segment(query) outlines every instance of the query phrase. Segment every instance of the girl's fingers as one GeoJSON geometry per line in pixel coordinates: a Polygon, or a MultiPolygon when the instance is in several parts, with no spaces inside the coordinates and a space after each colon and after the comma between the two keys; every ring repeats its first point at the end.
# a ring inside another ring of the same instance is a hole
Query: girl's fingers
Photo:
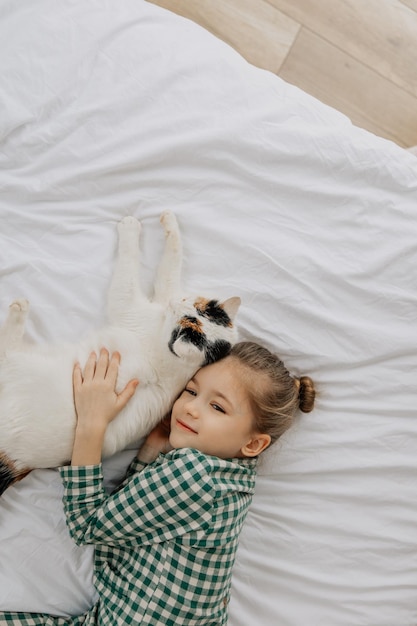
{"type": "Polygon", "coordinates": [[[139,384],[139,380],[135,379],[129,381],[125,387],[118,396],[117,399],[118,406],[120,410],[126,405],[129,400],[134,394],[136,389],[139,384]]]}
{"type": "Polygon", "coordinates": [[[94,377],[96,366],[97,357],[95,352],[91,352],[87,360],[84,368],[83,379],[86,380],[90,380],[94,377]]]}
{"type": "Polygon", "coordinates": [[[98,358],[95,352],[91,352],[87,360],[84,368],[84,372],[82,376],[84,381],[90,381],[94,378],[106,378],[111,365],[112,363],[112,377],[114,382],[116,382],[118,369],[118,365],[120,361],[120,356],[118,352],[115,352],[110,359],[109,351],[105,348],[101,348],[98,358]]]}
{"type": "Polygon", "coordinates": [[[109,361],[106,376],[106,378],[115,388],[117,380],[120,361],[120,352],[114,352],[111,357],[109,361]]]}
{"type": "Polygon", "coordinates": [[[107,349],[103,348],[100,351],[99,357],[96,364],[95,371],[95,375],[99,378],[105,378],[108,370],[109,362],[109,353],[107,349]]]}
{"type": "Polygon", "coordinates": [[[74,388],[78,389],[82,383],[83,380],[82,375],[82,371],[79,363],[78,362],[74,365],[73,372],[73,384],[74,388]]]}
{"type": "MultiPolygon", "coordinates": [[[[92,351],[87,360],[83,371],[78,363],[74,366],[73,375],[73,382],[78,388],[84,383],[88,383],[94,380],[99,381],[104,380],[115,388],[116,386],[120,361],[121,357],[119,352],[115,351],[111,356],[106,348],[101,348],[98,359],[96,353],[92,351]]],[[[128,387],[131,392],[129,397],[133,394],[138,383],[137,379],[133,379],[127,384],[124,392],[128,387]]]]}

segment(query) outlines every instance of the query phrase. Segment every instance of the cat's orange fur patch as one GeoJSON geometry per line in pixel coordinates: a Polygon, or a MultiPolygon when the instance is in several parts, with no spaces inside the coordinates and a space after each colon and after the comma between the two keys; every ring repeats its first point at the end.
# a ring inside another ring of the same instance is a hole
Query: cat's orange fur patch
{"type": "Polygon", "coordinates": [[[224,308],[223,303],[221,303],[216,300],[199,297],[194,301],[194,306],[199,313],[208,317],[212,319],[220,318],[222,321],[222,325],[225,326],[232,327],[233,325],[232,321],[227,313],[224,308]],[[222,312],[216,314],[216,310],[222,312]]]}
{"type": "Polygon", "coordinates": [[[192,318],[192,319],[185,317],[184,317],[179,321],[179,325],[184,329],[188,328],[191,329],[197,333],[203,334],[202,333],[202,324],[198,319],[192,318]]]}
{"type": "Polygon", "coordinates": [[[201,311],[205,311],[207,308],[208,304],[210,301],[211,300],[202,297],[198,297],[194,303],[194,307],[199,310],[201,311]]]}

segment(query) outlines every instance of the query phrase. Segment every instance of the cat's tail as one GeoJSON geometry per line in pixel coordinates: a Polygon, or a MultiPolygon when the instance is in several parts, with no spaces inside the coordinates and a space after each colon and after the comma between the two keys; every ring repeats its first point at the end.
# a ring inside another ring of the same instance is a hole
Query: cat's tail
{"type": "Polygon", "coordinates": [[[27,468],[19,469],[16,467],[15,463],[8,458],[7,455],[0,451],[0,497],[6,489],[14,483],[20,480],[26,476],[31,470],[27,468]]]}

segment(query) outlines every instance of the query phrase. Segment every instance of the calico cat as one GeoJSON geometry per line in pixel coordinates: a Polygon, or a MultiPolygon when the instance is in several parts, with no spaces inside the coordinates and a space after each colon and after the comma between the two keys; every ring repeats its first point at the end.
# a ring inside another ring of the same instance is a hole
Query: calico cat
{"type": "Polygon", "coordinates": [[[8,317],[0,331],[0,494],[11,484],[35,468],[55,467],[70,462],[76,420],[72,387],[72,370],[76,360],[83,366],[90,352],[105,347],[111,352],[118,350],[122,356],[118,379],[118,391],[132,378],[138,378],[140,383],[134,396],[114,421],[109,424],[102,454],[107,457],[126,447],[148,432],[169,410],[174,400],[198,368],[225,356],[237,338],[233,320],[240,304],[239,297],[233,297],[220,304],[215,298],[182,298],[180,282],[182,251],[179,229],[174,215],[167,212],[161,218],[166,237],[165,247],[156,277],[153,300],[148,299],[140,289],[139,252],[140,223],[134,217],[126,217],[118,225],[119,240],[117,257],[108,295],[108,324],[76,344],[38,346],[23,343],[24,325],[28,310],[27,300],[16,300],[10,305],[8,317]]]}

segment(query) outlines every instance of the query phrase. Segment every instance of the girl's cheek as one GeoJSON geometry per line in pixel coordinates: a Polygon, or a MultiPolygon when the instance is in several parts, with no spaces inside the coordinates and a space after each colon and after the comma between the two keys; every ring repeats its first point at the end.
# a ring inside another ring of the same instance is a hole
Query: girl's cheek
{"type": "Polygon", "coordinates": [[[178,399],[172,406],[171,413],[171,422],[172,422],[174,414],[178,409],[178,401],[179,403],[178,399]]]}
{"type": "Polygon", "coordinates": [[[182,400],[182,396],[179,396],[175,401],[173,404],[173,410],[176,406],[177,407],[181,404],[182,400]]]}

